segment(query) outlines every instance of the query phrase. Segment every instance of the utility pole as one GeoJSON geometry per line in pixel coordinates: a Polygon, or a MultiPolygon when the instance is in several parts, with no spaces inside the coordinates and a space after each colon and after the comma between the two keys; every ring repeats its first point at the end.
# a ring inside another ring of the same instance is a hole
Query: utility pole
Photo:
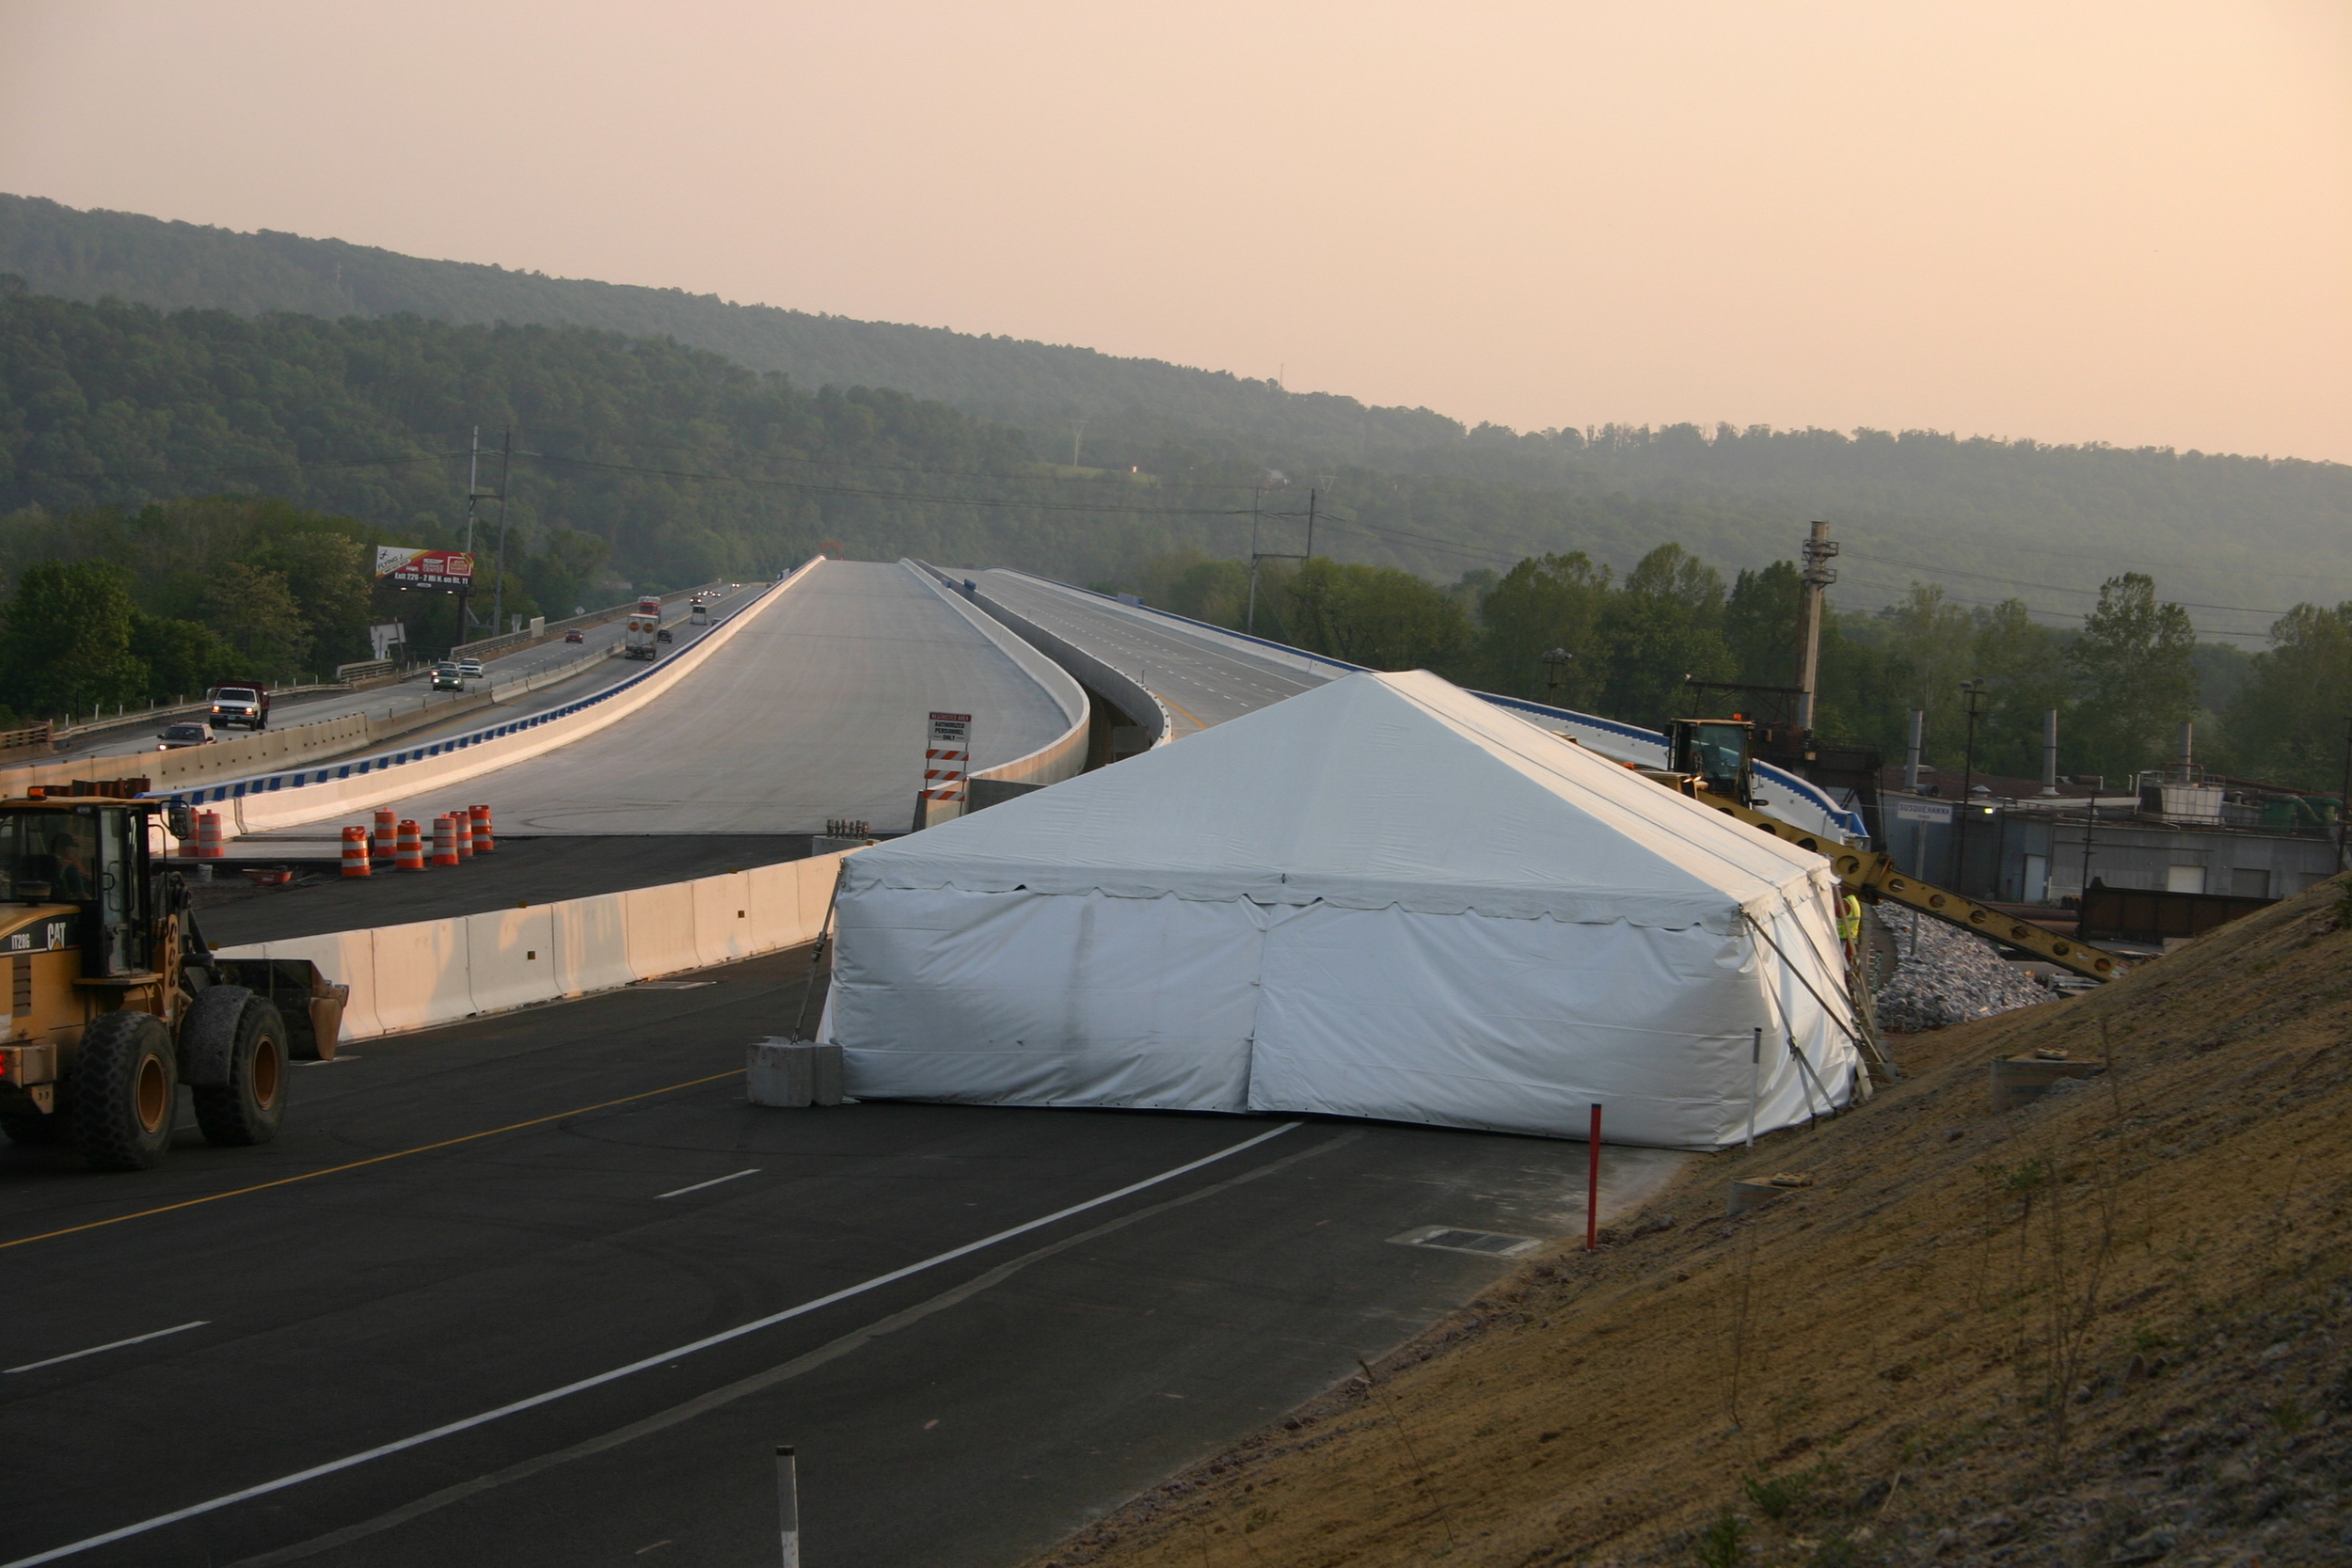
{"type": "Polygon", "coordinates": [[[1073,467],[1078,467],[1083,432],[1088,421],[1083,418],[1073,422],[1073,456],[1071,462],[1073,467]]]}
{"type": "Polygon", "coordinates": [[[505,626],[502,608],[503,569],[507,534],[507,510],[513,450],[512,426],[506,427],[501,469],[501,488],[498,494],[500,504],[497,576],[494,580],[494,610],[492,630],[495,634],[503,632],[505,626]]]}
{"type": "Polygon", "coordinates": [[[1306,548],[1306,559],[1311,561],[1313,556],[1312,540],[1316,516],[1318,490],[1311,486],[1310,508],[1308,515],[1306,548]]]}
{"type": "Polygon", "coordinates": [[[1963,794],[1955,813],[1954,863],[1951,885],[1956,890],[1963,890],[1964,852],[1968,814],[1973,810],[1973,752],[1975,732],[1986,684],[1980,677],[1963,682],[1960,689],[1963,696],[1967,720],[1963,794]]]}
{"type": "Polygon", "coordinates": [[[1557,705],[1555,699],[1556,688],[1564,669],[1574,661],[1575,654],[1563,648],[1555,647],[1539,656],[1539,662],[1546,667],[1546,699],[1548,705],[1557,705]]]}
{"type": "MultiPolygon", "coordinates": [[[[465,536],[465,552],[470,561],[473,552],[475,512],[478,494],[479,427],[474,426],[471,433],[465,536]]],[[[459,590],[459,617],[455,642],[461,645],[467,641],[470,617],[469,608],[471,575],[459,590]]]]}
{"type": "Polygon", "coordinates": [[[1824,590],[1837,579],[1837,572],[1826,562],[1839,553],[1839,545],[1828,539],[1828,522],[1817,520],[1810,523],[1810,533],[1804,546],[1798,621],[1798,729],[1809,732],[1813,726],[1819,673],[1820,639],[1824,590]]]}

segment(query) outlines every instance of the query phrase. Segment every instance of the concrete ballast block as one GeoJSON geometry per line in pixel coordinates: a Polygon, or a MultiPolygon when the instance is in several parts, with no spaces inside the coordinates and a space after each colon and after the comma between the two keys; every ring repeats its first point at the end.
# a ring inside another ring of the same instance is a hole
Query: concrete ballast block
{"type": "Polygon", "coordinates": [[[839,1105],[844,1101],[842,1054],[839,1045],[773,1037],[751,1043],[747,1048],[746,1068],[749,1098],[754,1104],[790,1108],[839,1105]]]}

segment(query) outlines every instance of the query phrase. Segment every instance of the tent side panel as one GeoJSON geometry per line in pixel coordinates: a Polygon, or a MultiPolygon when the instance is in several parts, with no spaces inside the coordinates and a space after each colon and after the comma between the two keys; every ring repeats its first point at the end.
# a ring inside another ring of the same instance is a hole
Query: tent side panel
{"type": "Polygon", "coordinates": [[[870,884],[840,894],[828,1037],[843,1045],[847,1090],[855,1096],[993,1103],[1241,1111],[1248,1107],[1249,1036],[1256,1006],[1263,914],[1247,902],[1205,903],[1176,899],[892,889],[870,884]]]}
{"type": "Polygon", "coordinates": [[[1276,925],[1269,933],[1250,1099],[1255,1110],[1321,1113],[1575,1137],[1585,1133],[1592,1103],[1604,1104],[1606,1141],[1673,1148],[1715,1148],[1746,1120],[1752,1027],[1767,1022],[1746,941],[1702,930],[1315,907],[1276,925]]]}

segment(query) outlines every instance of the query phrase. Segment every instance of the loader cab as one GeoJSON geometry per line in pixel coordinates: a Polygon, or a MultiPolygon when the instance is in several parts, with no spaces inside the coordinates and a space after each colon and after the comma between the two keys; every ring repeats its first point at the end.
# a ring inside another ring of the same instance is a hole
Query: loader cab
{"type": "Polygon", "coordinates": [[[1674,720],[1669,721],[1669,770],[1694,778],[1711,795],[1736,801],[1742,806],[1752,805],[1754,726],[1742,717],[1723,720],[1674,720]]]}
{"type": "Polygon", "coordinates": [[[0,800],[0,904],[72,906],[87,977],[124,976],[147,973],[151,962],[149,913],[143,893],[149,879],[146,811],[112,801],[71,798],[60,800],[0,800]]]}

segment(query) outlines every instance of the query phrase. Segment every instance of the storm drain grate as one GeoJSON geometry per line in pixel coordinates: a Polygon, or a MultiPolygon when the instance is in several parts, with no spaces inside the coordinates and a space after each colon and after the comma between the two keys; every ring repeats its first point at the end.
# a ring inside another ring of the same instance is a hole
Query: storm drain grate
{"type": "Polygon", "coordinates": [[[635,989],[654,990],[679,990],[711,986],[719,982],[707,980],[644,980],[631,983],[627,989],[635,989]]]}
{"type": "Polygon", "coordinates": [[[1436,1226],[1418,1228],[1391,1238],[1391,1242],[1400,1244],[1464,1252],[1491,1257],[1510,1257],[1528,1250],[1537,1245],[1537,1239],[1448,1227],[1436,1226]]]}

